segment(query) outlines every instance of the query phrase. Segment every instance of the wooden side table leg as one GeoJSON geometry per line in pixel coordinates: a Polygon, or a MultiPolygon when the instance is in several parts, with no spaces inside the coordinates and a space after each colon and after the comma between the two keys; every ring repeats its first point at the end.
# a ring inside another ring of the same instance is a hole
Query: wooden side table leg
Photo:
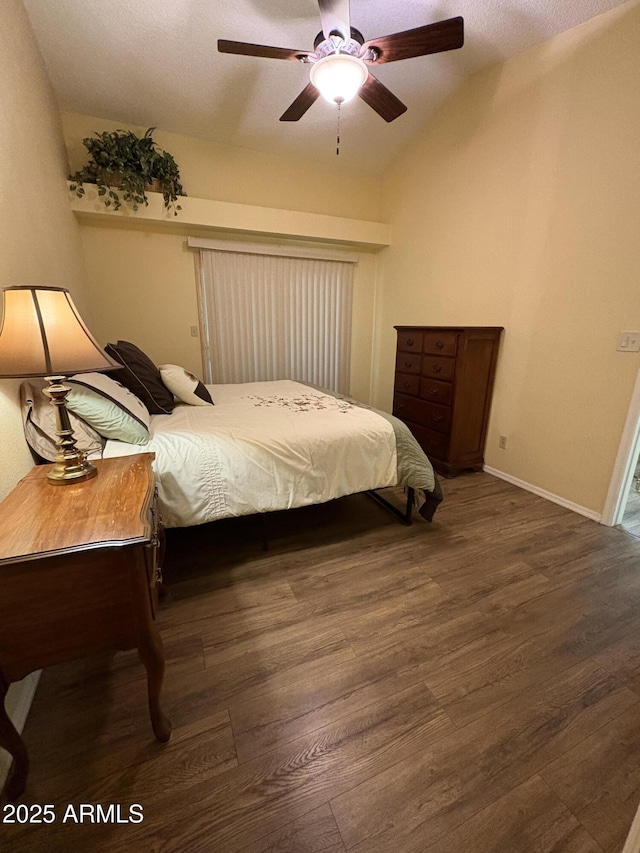
{"type": "Polygon", "coordinates": [[[14,726],[6,711],[5,700],[9,685],[0,671],[0,746],[8,751],[14,759],[4,790],[4,794],[10,802],[16,799],[25,791],[29,762],[27,751],[23,741],[14,726]]]}
{"type": "Polygon", "coordinates": [[[167,742],[171,734],[171,723],[161,710],[159,701],[163,681],[165,664],[164,652],[161,639],[155,624],[151,623],[148,628],[146,635],[140,639],[138,650],[139,656],[147,672],[147,680],[149,711],[153,730],[157,739],[162,742],[167,742]]]}

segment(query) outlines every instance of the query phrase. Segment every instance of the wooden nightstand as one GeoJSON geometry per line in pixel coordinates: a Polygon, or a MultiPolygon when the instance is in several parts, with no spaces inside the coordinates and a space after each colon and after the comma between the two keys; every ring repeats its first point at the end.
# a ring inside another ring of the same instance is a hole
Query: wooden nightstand
{"type": "Polygon", "coordinates": [[[4,701],[9,684],[40,668],[101,652],[136,648],[147,672],[149,710],[154,734],[162,742],[169,740],[171,727],[158,705],[164,671],[164,654],[161,639],[154,621],[159,577],[158,558],[162,536],[156,506],[151,453],[97,461],[98,477],[77,484],[54,487],[45,479],[50,465],[35,467],[0,505],[0,744],[15,758],[5,791],[11,800],[23,792],[29,767],[25,746],[6,713],[4,701]]]}

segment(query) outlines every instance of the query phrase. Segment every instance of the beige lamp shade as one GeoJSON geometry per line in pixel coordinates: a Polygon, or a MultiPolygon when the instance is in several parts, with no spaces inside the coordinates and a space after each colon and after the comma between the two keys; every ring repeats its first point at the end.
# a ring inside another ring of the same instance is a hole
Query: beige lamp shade
{"type": "Polygon", "coordinates": [[[44,376],[67,376],[77,373],[103,371],[121,367],[104,352],[86,327],[77,310],[68,291],[63,288],[36,286],[16,286],[4,288],[2,325],[0,329],[0,378],[10,378],[44,376]]]}

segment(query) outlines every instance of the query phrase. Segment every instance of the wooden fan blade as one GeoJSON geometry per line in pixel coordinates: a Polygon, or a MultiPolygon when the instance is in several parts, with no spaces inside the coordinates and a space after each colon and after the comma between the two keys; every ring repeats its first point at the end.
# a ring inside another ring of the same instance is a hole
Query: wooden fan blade
{"type": "Polygon", "coordinates": [[[351,33],[349,0],[318,0],[323,33],[325,38],[328,39],[332,32],[339,32],[345,41],[349,39],[351,33]]]}
{"type": "Polygon", "coordinates": [[[360,98],[379,114],[385,121],[391,122],[405,112],[407,108],[395,95],[376,78],[370,72],[368,78],[364,84],[358,91],[360,98]]]}
{"type": "Polygon", "coordinates": [[[302,91],[283,114],[280,118],[280,121],[298,121],[316,100],[319,96],[319,92],[313,84],[309,83],[302,91]]]}
{"type": "Polygon", "coordinates": [[[227,40],[218,40],[218,51],[225,53],[277,59],[300,61],[300,59],[314,54],[308,51],[288,49],[227,40]]]}
{"type": "Polygon", "coordinates": [[[362,57],[367,49],[372,49],[378,54],[375,59],[367,60],[370,64],[381,64],[456,49],[462,47],[464,42],[464,28],[462,16],[449,19],[406,31],[385,36],[368,41],[364,44],[361,53],[362,57]]]}

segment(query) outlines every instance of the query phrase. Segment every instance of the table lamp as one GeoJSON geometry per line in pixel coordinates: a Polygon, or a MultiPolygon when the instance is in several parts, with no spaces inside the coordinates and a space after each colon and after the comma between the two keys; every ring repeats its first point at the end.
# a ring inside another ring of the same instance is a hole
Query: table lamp
{"type": "Polygon", "coordinates": [[[42,391],[50,398],[56,414],[57,454],[48,478],[50,484],[63,485],[89,479],[97,474],[97,469],[77,447],[66,406],[66,398],[70,388],[64,384],[65,377],[78,373],[101,372],[122,367],[105,353],[90,333],[80,316],[67,289],[63,288],[29,285],[8,287],[3,290],[3,316],[0,331],[0,378],[44,377],[50,385],[42,391]]]}

